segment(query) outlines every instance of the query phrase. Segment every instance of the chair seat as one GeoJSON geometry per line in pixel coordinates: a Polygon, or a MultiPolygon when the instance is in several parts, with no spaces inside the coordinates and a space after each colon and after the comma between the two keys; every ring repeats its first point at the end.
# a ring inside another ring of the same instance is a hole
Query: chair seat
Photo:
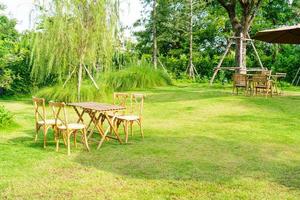
{"type": "Polygon", "coordinates": [[[110,117],[111,117],[123,115],[121,113],[115,112],[110,112],[106,114],[110,117]]]}
{"type": "Polygon", "coordinates": [[[254,87],[259,88],[267,88],[267,86],[265,85],[257,85],[254,87]]]}
{"type": "Polygon", "coordinates": [[[134,121],[138,120],[141,118],[139,116],[133,115],[120,115],[122,116],[117,116],[116,118],[121,120],[134,121]]]}
{"type": "MultiPolygon", "coordinates": [[[[43,124],[50,125],[55,125],[55,119],[48,119],[50,120],[42,121],[38,121],[39,126],[40,125],[45,125],[43,124]]],[[[57,120],[58,125],[59,124],[62,124],[60,120],[57,120]]]]}
{"type": "MultiPolygon", "coordinates": [[[[68,128],[70,129],[77,130],[84,129],[85,127],[85,125],[84,124],[74,123],[70,123],[72,124],[68,124],[68,128]]],[[[57,127],[60,129],[66,129],[66,126],[64,125],[62,125],[57,127]]]]}
{"type": "Polygon", "coordinates": [[[244,84],[236,84],[235,87],[246,87],[246,85],[244,84]]]}

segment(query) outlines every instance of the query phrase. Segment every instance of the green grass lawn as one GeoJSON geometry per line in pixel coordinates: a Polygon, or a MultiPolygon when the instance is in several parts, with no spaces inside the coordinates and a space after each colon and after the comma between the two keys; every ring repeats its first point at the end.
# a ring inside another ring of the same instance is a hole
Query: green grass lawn
{"type": "Polygon", "coordinates": [[[144,124],[145,140],[141,139],[136,125],[135,136],[129,138],[130,144],[119,145],[116,141],[105,142],[100,150],[96,150],[96,143],[91,144],[91,152],[86,152],[81,144],[76,150],[72,145],[71,151],[72,155],[68,158],[66,148],[61,144],[60,152],[55,152],[55,145],[53,141],[53,134],[49,134],[48,148],[42,149],[42,133],[37,143],[33,143],[34,133],[34,125],[33,108],[30,98],[19,100],[0,100],[0,103],[14,113],[16,123],[14,127],[4,130],[0,130],[0,199],[139,199],[163,199],[296,199],[300,199],[300,96],[297,96],[297,91],[287,92],[288,96],[275,97],[271,98],[258,97],[232,96],[229,88],[216,87],[212,88],[201,85],[176,86],[159,88],[145,91],[147,95],[144,113],[145,119],[144,124]]]}

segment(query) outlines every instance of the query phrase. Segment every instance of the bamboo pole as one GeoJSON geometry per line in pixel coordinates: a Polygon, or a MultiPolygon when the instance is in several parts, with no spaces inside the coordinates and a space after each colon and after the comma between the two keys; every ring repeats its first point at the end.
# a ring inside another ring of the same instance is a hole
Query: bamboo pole
{"type": "Polygon", "coordinates": [[[92,76],[89,71],[84,64],[83,66],[88,75],[92,81],[95,87],[99,90],[99,88],[96,82],[92,76]]]}
{"type": "Polygon", "coordinates": [[[230,40],[222,57],[219,63],[218,64],[218,65],[215,70],[213,75],[210,81],[210,85],[212,85],[215,78],[218,72],[219,71],[222,64],[225,58],[228,53],[230,48],[232,45],[232,41],[230,40]]]}
{"type": "Polygon", "coordinates": [[[258,59],[260,65],[263,70],[264,68],[264,67],[261,60],[256,48],[253,42],[250,37],[249,33],[247,33],[247,36],[250,40],[250,42],[258,59]]]}

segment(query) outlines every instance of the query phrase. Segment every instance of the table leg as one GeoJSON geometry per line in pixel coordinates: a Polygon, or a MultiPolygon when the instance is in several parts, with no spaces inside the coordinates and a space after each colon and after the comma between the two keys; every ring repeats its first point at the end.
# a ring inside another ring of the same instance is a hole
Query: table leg
{"type": "Polygon", "coordinates": [[[73,107],[79,118],[77,121],[77,123],[82,122],[84,124],[83,116],[85,112],[84,108],[81,113],[80,113],[76,107],[74,105],[73,107]]]}
{"type": "Polygon", "coordinates": [[[88,138],[89,138],[91,137],[93,133],[95,128],[96,128],[96,124],[95,123],[98,121],[96,115],[98,113],[94,112],[90,112],[88,113],[91,119],[89,125],[88,124],[88,129],[87,129],[89,133],[88,134],[88,138]],[[90,129],[91,123],[93,123],[94,125],[94,127],[90,129]],[[88,130],[89,129],[91,130],[88,130]]]}
{"type": "Polygon", "coordinates": [[[93,121],[92,119],[95,117],[96,112],[91,111],[89,112],[88,113],[90,117],[91,118],[89,123],[87,127],[86,126],[87,131],[90,127],[93,121]]]}
{"type": "Polygon", "coordinates": [[[97,148],[98,149],[99,149],[107,136],[107,133],[108,135],[110,129],[112,129],[113,133],[115,134],[116,138],[119,142],[121,145],[122,143],[122,141],[115,126],[114,126],[113,122],[115,119],[115,115],[111,120],[110,118],[105,111],[104,116],[107,121],[108,121],[109,125],[109,126],[104,133],[104,137],[101,139],[97,148]]]}

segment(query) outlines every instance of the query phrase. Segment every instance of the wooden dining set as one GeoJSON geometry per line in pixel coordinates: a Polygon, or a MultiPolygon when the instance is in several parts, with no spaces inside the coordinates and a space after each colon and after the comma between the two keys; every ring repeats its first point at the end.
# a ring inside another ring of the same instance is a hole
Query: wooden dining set
{"type": "Polygon", "coordinates": [[[35,110],[35,141],[37,141],[39,131],[42,130],[44,138],[44,148],[46,148],[48,130],[53,128],[54,138],[56,145],[56,151],[59,150],[60,139],[62,138],[64,143],[67,147],[68,153],[70,156],[71,140],[72,135],[74,138],[74,144],[77,148],[77,134],[81,134],[82,142],[88,151],[90,150],[88,142],[96,140],[93,136],[96,132],[100,137],[98,143],[97,150],[101,147],[103,143],[112,139],[117,140],[120,144],[124,143],[119,133],[119,127],[123,125],[125,136],[125,143],[128,143],[129,131],[129,127],[132,137],[133,135],[133,124],[138,124],[142,138],[144,138],[142,123],[143,119],[142,114],[143,113],[144,101],[145,96],[142,94],[133,93],[135,94],[123,93],[113,93],[113,104],[93,102],[80,102],[72,103],[56,102],[50,101],[48,106],[52,108],[53,117],[49,120],[46,111],[45,98],[32,97],[35,110]],[[71,122],[68,117],[67,111],[66,107],[72,107],[77,115],[77,120],[71,122]]]}
{"type": "Polygon", "coordinates": [[[282,94],[282,90],[280,81],[284,78],[286,77],[286,73],[280,73],[272,74],[272,70],[265,70],[253,71],[249,70],[246,74],[233,74],[233,94],[239,94],[239,89],[243,89],[246,96],[247,95],[255,95],[262,94],[268,97],[269,95],[272,96],[275,94],[279,95],[282,94]]]}

